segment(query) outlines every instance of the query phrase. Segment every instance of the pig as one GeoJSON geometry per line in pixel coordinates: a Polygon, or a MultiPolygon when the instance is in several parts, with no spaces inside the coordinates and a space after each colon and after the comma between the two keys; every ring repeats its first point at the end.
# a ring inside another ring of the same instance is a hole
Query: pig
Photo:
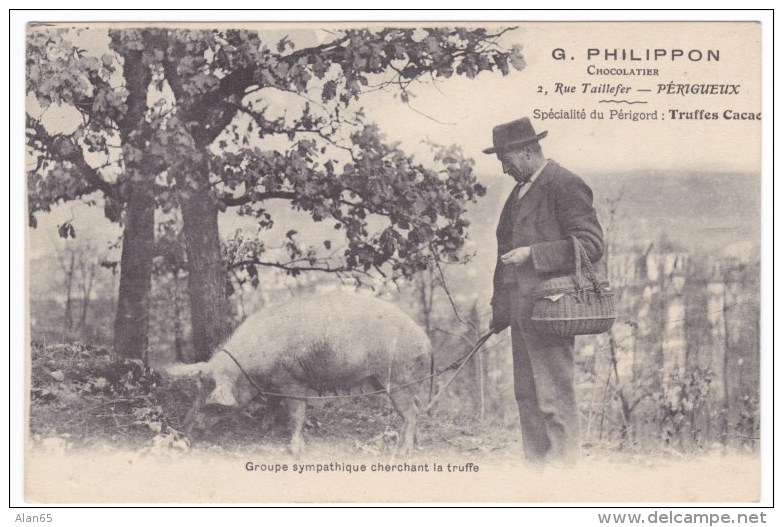
{"type": "Polygon", "coordinates": [[[368,296],[340,292],[326,295],[295,298],[264,309],[245,320],[208,362],[172,365],[166,370],[170,376],[199,376],[200,380],[214,383],[214,388],[207,397],[199,396],[185,420],[186,432],[190,433],[194,427],[208,427],[229,409],[241,409],[251,401],[258,391],[246,376],[266,392],[282,394],[288,411],[291,430],[290,450],[296,456],[302,455],[304,445],[303,430],[307,399],[297,398],[345,391],[362,386],[386,393],[403,421],[397,452],[401,455],[409,453],[413,447],[418,413],[416,393],[424,380],[428,379],[431,354],[430,342],[425,332],[404,312],[389,303],[368,296]]]}

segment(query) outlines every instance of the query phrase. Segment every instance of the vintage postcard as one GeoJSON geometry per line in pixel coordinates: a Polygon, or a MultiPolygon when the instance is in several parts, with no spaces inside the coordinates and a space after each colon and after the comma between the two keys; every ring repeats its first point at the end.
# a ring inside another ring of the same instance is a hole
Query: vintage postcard
{"type": "Polygon", "coordinates": [[[756,22],[515,22],[110,23],[31,22],[26,29],[27,334],[24,499],[31,504],[544,503],[758,503],[762,496],[761,373],[761,281],[762,118],[762,25],[756,22]]]}

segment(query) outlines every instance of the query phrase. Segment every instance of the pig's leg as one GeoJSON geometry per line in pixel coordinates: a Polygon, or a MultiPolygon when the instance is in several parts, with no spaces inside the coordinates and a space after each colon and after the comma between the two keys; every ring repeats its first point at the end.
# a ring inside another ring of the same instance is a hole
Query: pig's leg
{"type": "Polygon", "coordinates": [[[397,453],[401,455],[409,454],[416,440],[416,428],[418,413],[418,408],[416,404],[415,395],[409,388],[401,388],[393,384],[388,388],[380,380],[376,375],[370,378],[373,388],[379,391],[386,391],[395,409],[402,418],[403,422],[397,453]]]}
{"type": "Polygon", "coordinates": [[[292,454],[296,457],[301,455],[304,448],[303,429],[305,420],[306,404],[306,399],[286,398],[285,401],[288,411],[291,428],[291,440],[290,447],[292,454]]]}
{"type": "Polygon", "coordinates": [[[415,399],[414,394],[405,389],[400,389],[396,390],[393,385],[388,394],[395,409],[402,418],[403,422],[400,441],[397,453],[403,455],[410,453],[413,447],[415,438],[418,413],[418,409],[415,403],[415,399]]]}
{"type": "Polygon", "coordinates": [[[279,397],[272,396],[268,396],[266,401],[265,412],[261,424],[261,431],[265,432],[269,432],[273,429],[275,424],[277,407],[281,401],[279,397]]]}

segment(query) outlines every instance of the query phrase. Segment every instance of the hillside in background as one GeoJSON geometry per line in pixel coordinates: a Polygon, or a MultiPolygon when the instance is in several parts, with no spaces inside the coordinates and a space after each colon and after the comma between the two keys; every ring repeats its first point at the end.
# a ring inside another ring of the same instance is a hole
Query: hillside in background
{"type": "Polygon", "coordinates": [[[638,231],[630,233],[633,237],[665,233],[669,240],[690,251],[719,252],[725,247],[750,242],[756,247],[759,243],[761,219],[760,210],[760,177],[756,174],[740,173],[637,171],[590,177],[599,205],[607,198],[623,193],[621,212],[627,217],[633,219],[638,231]]]}
{"type": "MultiPolygon", "coordinates": [[[[607,200],[622,196],[619,204],[618,217],[632,239],[658,239],[663,232],[669,240],[690,250],[715,251],[729,245],[749,241],[759,243],[761,218],[760,213],[760,179],[758,175],[750,174],[685,171],[661,171],[645,170],[600,174],[596,173],[584,174],[583,178],[593,189],[596,208],[601,212],[607,200]]],[[[488,188],[487,196],[471,207],[471,217],[475,227],[473,231],[477,237],[485,236],[486,224],[497,221],[503,201],[514,184],[508,176],[483,176],[478,179],[488,188]]]]}

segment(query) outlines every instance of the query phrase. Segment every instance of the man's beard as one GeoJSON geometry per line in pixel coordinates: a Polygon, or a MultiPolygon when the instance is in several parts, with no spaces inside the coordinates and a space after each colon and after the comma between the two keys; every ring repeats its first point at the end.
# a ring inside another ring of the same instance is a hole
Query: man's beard
{"type": "Polygon", "coordinates": [[[529,181],[533,174],[533,171],[528,169],[528,167],[523,168],[511,167],[510,171],[513,178],[520,184],[529,181]]]}

